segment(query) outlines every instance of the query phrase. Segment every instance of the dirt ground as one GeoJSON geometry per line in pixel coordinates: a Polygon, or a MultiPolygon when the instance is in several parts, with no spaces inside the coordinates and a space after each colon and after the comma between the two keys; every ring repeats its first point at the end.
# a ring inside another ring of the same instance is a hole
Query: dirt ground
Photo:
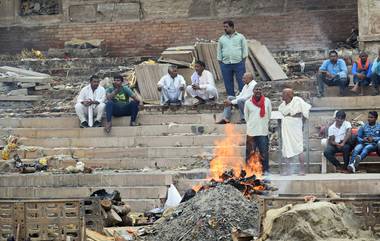
{"type": "Polygon", "coordinates": [[[259,241],[346,241],[350,240],[363,241],[379,240],[374,237],[370,231],[363,230],[363,222],[359,217],[354,215],[351,209],[347,207],[342,203],[338,204],[334,204],[329,202],[317,202],[313,203],[309,203],[292,206],[288,205],[279,209],[269,210],[263,224],[263,235],[259,241]]]}

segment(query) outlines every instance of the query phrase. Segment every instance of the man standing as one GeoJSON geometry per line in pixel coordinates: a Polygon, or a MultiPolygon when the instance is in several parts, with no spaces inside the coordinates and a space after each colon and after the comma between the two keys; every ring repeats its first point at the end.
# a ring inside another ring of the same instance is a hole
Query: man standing
{"type": "Polygon", "coordinates": [[[107,120],[105,130],[108,134],[111,130],[112,126],[112,116],[118,117],[127,116],[131,116],[130,126],[136,126],[136,120],[139,109],[139,104],[142,104],[142,102],[136,94],[127,86],[123,86],[123,77],[120,75],[114,77],[113,87],[108,88],[106,92],[107,92],[106,114],[107,120]],[[129,101],[129,97],[133,99],[133,101],[129,101]]]}
{"type": "Polygon", "coordinates": [[[161,105],[171,105],[169,104],[178,105],[182,105],[184,100],[184,92],[186,84],[185,80],[184,80],[183,76],[179,75],[177,71],[177,67],[175,66],[170,66],[168,69],[168,74],[164,75],[160,80],[157,85],[158,85],[158,91],[161,93],[160,102],[161,105]]]}
{"type": "Polygon", "coordinates": [[[319,69],[319,72],[317,77],[318,85],[319,90],[318,97],[324,96],[324,84],[331,86],[339,86],[341,96],[345,96],[345,90],[349,83],[347,75],[348,72],[346,64],[344,60],[338,58],[338,54],[335,50],[331,50],[329,54],[329,59],[324,61],[322,65],[319,69]]]}
{"type": "Polygon", "coordinates": [[[375,111],[370,111],[368,114],[368,122],[363,126],[359,128],[357,138],[358,143],[353,150],[351,159],[347,169],[350,173],[355,173],[357,168],[359,164],[368,154],[368,153],[377,151],[380,139],[380,124],[377,123],[378,113],[375,111]]]}
{"type": "Polygon", "coordinates": [[[375,91],[374,91],[373,95],[379,95],[380,75],[380,47],[378,51],[378,56],[375,60],[372,65],[371,72],[371,78],[372,84],[374,87],[375,91]]]}
{"type": "Polygon", "coordinates": [[[94,75],[90,77],[90,84],[82,88],[78,96],[76,105],[75,106],[76,113],[80,120],[80,128],[92,127],[101,127],[101,119],[104,112],[105,106],[104,102],[106,97],[105,89],[101,86],[99,86],[100,81],[97,76],[94,75]],[[94,114],[95,116],[95,120],[93,123],[94,114]]]}
{"type": "Polygon", "coordinates": [[[243,35],[235,31],[234,27],[234,23],[230,20],[224,22],[224,28],[225,34],[220,37],[218,41],[217,54],[217,58],[220,64],[226,90],[228,96],[235,96],[234,85],[234,73],[235,75],[240,92],[244,85],[242,79],[242,77],[245,72],[245,60],[248,55],[248,51],[247,42],[243,35]]]}
{"type": "Polygon", "coordinates": [[[269,140],[268,136],[269,132],[269,120],[270,122],[272,108],[271,101],[262,94],[262,87],[260,83],[254,87],[253,96],[245,102],[245,106],[244,111],[245,119],[247,123],[247,127],[246,134],[247,132],[246,143],[246,161],[248,161],[250,156],[253,151],[254,153],[258,147],[263,164],[263,171],[265,176],[269,175],[269,140]]]}
{"type": "Polygon", "coordinates": [[[283,90],[282,97],[283,101],[278,109],[282,114],[284,116],[282,120],[282,155],[285,159],[286,168],[285,175],[291,175],[290,164],[290,158],[297,156],[299,157],[300,167],[299,172],[300,176],[305,174],[304,165],[303,142],[303,118],[308,118],[311,105],[307,103],[300,97],[295,97],[292,89],[287,88],[283,90]]]}
{"type": "Polygon", "coordinates": [[[197,61],[195,64],[195,71],[191,77],[192,83],[192,85],[187,86],[186,91],[188,94],[199,101],[198,104],[203,104],[207,102],[205,101],[213,101],[217,99],[218,97],[218,93],[216,88],[215,85],[213,76],[211,72],[207,70],[205,70],[205,63],[201,61],[197,61]]]}
{"type": "Polygon", "coordinates": [[[335,118],[335,122],[329,127],[328,132],[328,143],[326,148],[324,151],[324,156],[340,171],[346,170],[349,163],[349,159],[351,148],[350,139],[351,141],[351,126],[350,122],[346,121],[346,113],[341,110],[336,113],[335,118]],[[335,156],[337,152],[342,152],[343,154],[344,165],[342,166],[335,156]]]}
{"type": "Polygon", "coordinates": [[[232,115],[232,106],[237,106],[239,110],[240,116],[240,122],[237,123],[240,124],[244,124],[246,123],[244,115],[244,108],[246,100],[248,100],[253,94],[253,90],[257,82],[253,80],[253,74],[248,72],[243,75],[243,80],[245,84],[242,90],[238,96],[229,96],[226,98],[228,99],[224,101],[224,108],[223,117],[219,122],[218,120],[217,124],[226,124],[230,122],[232,115]]]}
{"type": "Polygon", "coordinates": [[[353,81],[355,85],[352,91],[357,92],[358,87],[360,87],[360,94],[358,95],[363,95],[363,86],[368,86],[371,82],[371,78],[372,70],[371,72],[372,64],[368,58],[368,54],[364,52],[361,52],[359,57],[358,59],[353,65],[352,69],[353,81]]]}

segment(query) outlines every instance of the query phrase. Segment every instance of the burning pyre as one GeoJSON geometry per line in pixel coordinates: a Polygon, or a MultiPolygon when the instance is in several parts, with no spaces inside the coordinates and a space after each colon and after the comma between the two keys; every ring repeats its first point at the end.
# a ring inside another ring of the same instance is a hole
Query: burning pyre
{"type": "Polygon", "coordinates": [[[205,184],[198,184],[186,193],[182,201],[186,201],[200,191],[209,189],[221,185],[230,185],[236,188],[240,191],[247,197],[249,197],[255,194],[262,195],[267,195],[271,191],[278,190],[270,184],[270,182],[262,177],[263,171],[261,161],[262,157],[258,151],[251,153],[251,154],[246,162],[241,154],[241,150],[239,150],[240,143],[243,143],[244,139],[242,135],[236,130],[234,125],[228,123],[225,127],[226,138],[215,141],[216,147],[214,153],[215,158],[210,161],[210,172],[208,178],[208,182],[205,184]]]}

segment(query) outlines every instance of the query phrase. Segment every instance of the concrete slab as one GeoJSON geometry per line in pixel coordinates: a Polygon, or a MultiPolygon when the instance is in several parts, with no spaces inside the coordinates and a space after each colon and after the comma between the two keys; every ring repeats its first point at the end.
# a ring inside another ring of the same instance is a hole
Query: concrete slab
{"type": "Polygon", "coordinates": [[[154,186],[166,186],[172,184],[172,175],[158,172],[136,172],[112,173],[106,173],[84,174],[56,174],[46,173],[24,174],[5,174],[0,176],[0,187],[94,187],[98,186],[115,187],[154,186]]]}
{"type": "Polygon", "coordinates": [[[353,97],[331,97],[315,98],[317,97],[312,98],[312,106],[314,107],[347,108],[376,108],[379,106],[380,100],[380,96],[357,96],[353,97]]]}

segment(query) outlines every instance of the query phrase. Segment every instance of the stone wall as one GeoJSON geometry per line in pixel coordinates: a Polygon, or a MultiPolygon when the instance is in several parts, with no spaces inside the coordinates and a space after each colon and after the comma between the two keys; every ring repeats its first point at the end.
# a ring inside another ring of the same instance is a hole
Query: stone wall
{"type": "Polygon", "coordinates": [[[362,49],[372,54],[377,55],[380,44],[380,0],[358,0],[358,12],[360,18],[359,21],[359,36],[361,50],[362,49]]]}
{"type": "Polygon", "coordinates": [[[199,38],[216,40],[223,31],[222,26],[222,20],[229,18],[235,20],[237,30],[250,38],[255,38],[263,42],[272,50],[303,50],[325,48],[331,47],[334,42],[344,40],[349,34],[353,26],[357,26],[357,11],[356,0],[338,0],[334,1],[322,0],[174,0],[126,0],[122,1],[102,0],[61,0],[61,13],[55,16],[35,16],[26,18],[16,15],[17,11],[11,11],[12,7],[17,9],[18,4],[8,0],[0,0],[0,32],[0,53],[16,53],[25,48],[33,48],[45,50],[51,47],[63,47],[63,42],[72,38],[104,38],[112,55],[155,55],[169,46],[192,44],[199,38]]]}

